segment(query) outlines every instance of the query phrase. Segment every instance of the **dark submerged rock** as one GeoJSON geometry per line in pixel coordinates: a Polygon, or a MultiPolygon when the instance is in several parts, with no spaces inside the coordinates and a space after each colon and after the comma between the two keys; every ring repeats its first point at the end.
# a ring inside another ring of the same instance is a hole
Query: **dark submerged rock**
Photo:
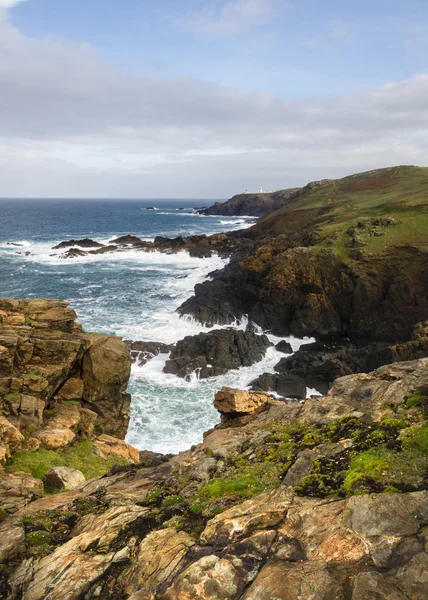
{"type": "Polygon", "coordinates": [[[101,248],[105,245],[88,238],[84,238],[86,239],[64,241],[53,247],[52,249],[59,249],[70,248],[74,246],[78,246],[84,248],[101,248]]]}
{"type": "Polygon", "coordinates": [[[279,375],[268,373],[264,373],[251,383],[252,389],[264,391],[273,391],[286,398],[305,399],[306,397],[306,384],[304,380],[294,375],[286,376],[288,375],[279,375]]]}
{"type": "Polygon", "coordinates": [[[131,361],[141,366],[145,365],[151,359],[160,354],[167,354],[173,349],[174,345],[172,344],[165,344],[160,342],[142,341],[127,341],[124,342],[131,348],[131,361]]]}
{"type": "Polygon", "coordinates": [[[171,354],[171,358],[165,363],[164,372],[174,374],[184,378],[190,377],[191,373],[197,371],[202,378],[224,374],[229,370],[251,365],[262,360],[268,347],[272,345],[266,336],[232,329],[223,329],[200,334],[195,336],[188,336],[177,343],[171,354]]]}

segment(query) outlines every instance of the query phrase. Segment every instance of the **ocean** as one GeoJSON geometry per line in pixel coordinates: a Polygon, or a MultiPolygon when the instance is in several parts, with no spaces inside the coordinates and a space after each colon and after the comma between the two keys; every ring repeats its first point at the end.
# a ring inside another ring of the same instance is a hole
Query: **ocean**
{"type": "MultiPolygon", "coordinates": [[[[205,280],[210,272],[223,266],[227,261],[218,257],[202,259],[190,257],[186,252],[170,255],[154,252],[130,251],[64,260],[52,247],[64,240],[88,238],[104,243],[116,237],[130,233],[146,240],[153,240],[157,235],[173,237],[235,230],[250,226],[253,217],[206,217],[195,213],[194,206],[211,205],[211,200],[144,200],[0,200],[0,296],[15,298],[60,298],[68,301],[78,314],[78,320],[86,330],[121,336],[125,339],[155,341],[170,343],[205,330],[204,326],[188,318],[180,318],[175,311],[192,293],[195,285],[205,280]],[[153,205],[157,210],[146,210],[153,205]]],[[[203,432],[213,427],[220,419],[213,406],[214,393],[224,385],[245,388],[260,373],[271,370],[283,355],[271,347],[261,363],[230,372],[222,376],[199,381],[194,377],[190,383],[161,371],[168,355],[160,355],[141,367],[133,366],[128,390],[132,395],[131,418],[127,441],[138,448],[165,453],[182,451],[201,441],[203,432]]],[[[296,351],[303,341],[288,338],[296,351]]],[[[245,319],[235,327],[246,328],[245,319]]],[[[275,343],[280,338],[270,337],[275,343]]]]}

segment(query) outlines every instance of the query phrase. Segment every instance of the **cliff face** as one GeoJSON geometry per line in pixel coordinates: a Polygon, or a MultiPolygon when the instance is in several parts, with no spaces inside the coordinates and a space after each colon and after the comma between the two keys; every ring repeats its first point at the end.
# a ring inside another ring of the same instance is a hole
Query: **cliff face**
{"type": "Polygon", "coordinates": [[[299,188],[292,188],[269,193],[248,193],[236,195],[224,203],[217,202],[212,206],[201,211],[201,214],[208,215],[239,216],[246,216],[263,217],[272,213],[278,210],[288,203],[293,197],[295,193],[299,188]]]}
{"type": "Polygon", "coordinates": [[[337,380],[327,397],[306,400],[305,404],[278,402],[265,395],[226,389],[217,396],[216,405],[223,415],[223,425],[208,433],[202,444],[154,468],[141,464],[116,470],[103,478],[88,482],[72,492],[41,498],[4,520],[0,527],[1,597],[28,600],[86,599],[179,600],[251,600],[328,598],[338,600],[425,600],[428,596],[426,531],[428,526],[428,494],[425,489],[428,463],[427,430],[428,359],[385,367],[368,375],[354,375],[337,380]]]}
{"type": "Polygon", "coordinates": [[[7,463],[7,471],[27,471],[19,475],[0,473],[0,502],[2,509],[11,512],[43,492],[42,478],[49,467],[62,466],[82,468],[90,476],[103,469],[103,458],[107,471],[114,462],[113,455],[122,464],[128,460],[139,461],[138,452],[117,439],[125,436],[129,420],[130,397],[126,392],[130,371],[129,349],[120,339],[102,335],[84,333],[76,321],[76,314],[63,302],[55,300],[16,300],[0,299],[0,469],[7,463]]]}
{"type": "Polygon", "coordinates": [[[255,247],[243,255],[232,258],[232,264],[210,281],[195,288],[195,295],[180,308],[181,315],[188,313],[212,323],[216,320],[225,323],[245,313],[258,324],[279,334],[311,335],[329,337],[347,337],[355,341],[371,340],[397,342],[408,339],[416,323],[428,319],[428,256],[427,252],[428,208],[426,193],[428,186],[428,170],[414,167],[396,167],[357,175],[339,180],[315,182],[296,192],[288,204],[242,233],[243,237],[252,239],[255,247]],[[224,313],[220,315],[222,302],[226,305],[224,313]]]}

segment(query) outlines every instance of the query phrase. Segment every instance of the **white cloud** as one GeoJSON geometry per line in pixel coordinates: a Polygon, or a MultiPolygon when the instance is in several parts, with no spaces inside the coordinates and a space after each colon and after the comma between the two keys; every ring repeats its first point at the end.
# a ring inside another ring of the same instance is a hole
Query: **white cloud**
{"type": "Polygon", "coordinates": [[[8,9],[13,7],[27,0],[0,0],[0,9],[8,9]]]}
{"type": "Polygon", "coordinates": [[[124,74],[102,59],[88,46],[45,40],[34,40],[23,35],[5,19],[0,19],[0,196],[170,196],[225,197],[244,188],[277,188],[300,184],[316,178],[338,176],[364,169],[401,163],[426,163],[428,154],[428,74],[419,74],[408,80],[336,97],[289,102],[273,94],[254,94],[196,79],[162,79],[124,74]]]}
{"type": "Polygon", "coordinates": [[[252,29],[264,24],[274,15],[275,9],[287,3],[282,0],[230,0],[219,7],[215,7],[216,2],[196,12],[187,15],[180,23],[189,29],[203,35],[208,35],[221,36],[238,34],[252,29]]]}

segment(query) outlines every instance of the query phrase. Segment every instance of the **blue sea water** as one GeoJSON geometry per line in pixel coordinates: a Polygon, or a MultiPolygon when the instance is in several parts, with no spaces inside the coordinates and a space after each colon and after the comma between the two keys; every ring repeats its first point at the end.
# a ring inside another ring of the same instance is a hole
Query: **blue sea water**
{"type": "MultiPolygon", "coordinates": [[[[203,217],[193,210],[194,206],[208,205],[209,201],[146,200],[0,200],[0,296],[16,298],[60,298],[68,301],[78,314],[79,321],[87,331],[96,331],[121,336],[126,339],[160,341],[170,343],[202,331],[204,326],[189,319],[180,319],[175,311],[192,293],[195,284],[204,280],[210,272],[223,266],[226,260],[216,257],[207,259],[191,258],[186,252],[170,255],[154,252],[146,253],[131,249],[124,252],[71,259],[65,259],[51,248],[63,240],[89,238],[105,243],[113,238],[130,233],[149,241],[158,235],[170,237],[235,230],[249,225],[251,220],[240,217],[203,217]],[[158,210],[146,210],[148,206],[155,206],[158,210]]],[[[262,363],[207,380],[186,382],[162,371],[167,355],[160,355],[143,367],[133,366],[129,389],[132,396],[131,419],[127,441],[139,448],[163,452],[178,452],[201,440],[202,433],[218,422],[218,416],[212,405],[214,393],[224,385],[244,387],[258,374],[272,369],[282,355],[271,347],[262,363]]],[[[296,350],[302,341],[291,340],[296,350]]]]}

